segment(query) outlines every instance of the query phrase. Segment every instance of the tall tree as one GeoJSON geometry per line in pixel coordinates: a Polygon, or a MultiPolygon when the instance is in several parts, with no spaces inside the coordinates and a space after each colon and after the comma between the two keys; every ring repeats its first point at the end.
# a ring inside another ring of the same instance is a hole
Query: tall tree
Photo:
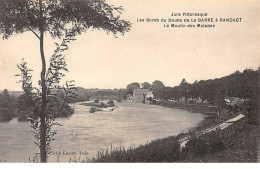
{"type": "Polygon", "coordinates": [[[0,93],[0,107],[3,108],[9,108],[10,107],[11,99],[11,95],[10,97],[9,93],[7,89],[4,89],[2,93],[1,95],[0,93]]]}
{"type": "Polygon", "coordinates": [[[47,32],[54,38],[60,38],[65,34],[79,35],[90,28],[97,29],[102,29],[115,35],[119,32],[123,34],[130,30],[130,23],[121,19],[116,13],[121,15],[122,7],[116,7],[112,5],[108,5],[104,0],[0,0],[0,34],[2,34],[4,39],[6,39],[15,34],[23,33],[30,30],[38,39],[40,43],[40,51],[42,66],[40,78],[41,92],[41,101],[40,124],[41,128],[40,143],[40,150],[41,162],[46,162],[46,123],[45,119],[46,115],[46,105],[47,107],[46,99],[47,95],[46,78],[46,64],[44,50],[44,37],[47,32]]]}
{"type": "Polygon", "coordinates": [[[9,93],[7,89],[4,89],[3,92],[2,96],[3,102],[3,106],[7,106],[10,99],[10,97],[9,93]]]}
{"type": "Polygon", "coordinates": [[[134,89],[140,89],[140,84],[138,82],[134,82],[132,83],[127,85],[127,90],[126,94],[133,94],[134,89]]]}
{"type": "Polygon", "coordinates": [[[142,83],[141,82],[142,89],[151,89],[151,85],[152,86],[150,83],[146,82],[142,83]]]}
{"type": "Polygon", "coordinates": [[[155,80],[152,84],[152,89],[154,94],[156,98],[163,98],[163,92],[162,91],[165,86],[163,82],[159,80],[155,80]]]}
{"type": "Polygon", "coordinates": [[[12,119],[14,115],[15,103],[14,97],[9,95],[9,93],[7,89],[4,89],[1,95],[1,92],[0,95],[0,122],[3,121],[8,121],[12,119]]]}
{"type": "Polygon", "coordinates": [[[183,78],[180,84],[181,85],[187,84],[185,77],[184,80],[183,78]]]}

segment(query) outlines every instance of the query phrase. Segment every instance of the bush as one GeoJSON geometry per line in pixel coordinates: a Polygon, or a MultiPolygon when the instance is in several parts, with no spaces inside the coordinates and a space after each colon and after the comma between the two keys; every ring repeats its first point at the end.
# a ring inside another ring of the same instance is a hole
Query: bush
{"type": "Polygon", "coordinates": [[[101,108],[107,108],[108,106],[109,105],[102,103],[104,102],[101,102],[100,107],[101,108]]]}
{"type": "Polygon", "coordinates": [[[110,106],[108,107],[114,107],[115,105],[113,100],[109,100],[107,104],[110,106]]]}
{"type": "Polygon", "coordinates": [[[226,140],[222,137],[221,132],[222,131],[218,130],[210,133],[207,133],[201,136],[198,136],[198,133],[190,133],[190,138],[188,142],[182,152],[183,158],[191,159],[195,157],[201,157],[205,155],[206,154],[213,154],[226,148],[224,143],[225,141],[226,140]]]}
{"type": "Polygon", "coordinates": [[[109,100],[107,104],[114,104],[114,101],[113,100],[109,100]]]}
{"type": "Polygon", "coordinates": [[[10,121],[14,116],[13,112],[8,108],[6,108],[0,107],[0,122],[3,122],[10,121]]]}
{"type": "Polygon", "coordinates": [[[20,110],[18,111],[17,112],[17,117],[18,121],[28,121],[28,113],[27,112],[29,111],[25,110],[20,110]]]}
{"type": "Polygon", "coordinates": [[[177,137],[167,137],[169,138],[155,140],[148,144],[142,145],[136,148],[130,147],[127,149],[123,147],[121,147],[117,149],[112,150],[112,146],[110,152],[108,149],[105,151],[98,152],[97,158],[92,160],[92,162],[171,162],[178,161],[180,158],[179,148],[179,144],[176,138],[177,137]]]}
{"type": "Polygon", "coordinates": [[[190,162],[257,162],[257,136],[258,132],[257,130],[257,126],[252,125],[248,125],[247,118],[243,118],[245,119],[240,120],[224,130],[218,130],[204,135],[200,137],[195,137],[197,136],[191,134],[191,139],[183,150],[183,161],[190,162]]]}
{"type": "Polygon", "coordinates": [[[74,113],[74,109],[68,105],[66,105],[60,110],[55,112],[57,113],[53,116],[57,117],[61,117],[61,118],[65,117],[65,118],[69,117],[74,113]]]}

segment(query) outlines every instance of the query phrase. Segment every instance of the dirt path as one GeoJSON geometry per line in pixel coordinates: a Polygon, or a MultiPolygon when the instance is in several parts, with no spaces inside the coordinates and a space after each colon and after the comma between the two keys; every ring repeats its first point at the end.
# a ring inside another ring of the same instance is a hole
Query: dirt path
{"type": "Polygon", "coordinates": [[[202,131],[203,133],[204,134],[215,130],[219,128],[222,130],[233,124],[235,122],[239,120],[244,117],[246,116],[243,114],[239,114],[239,115],[222,123],[218,125],[211,128],[209,128],[205,130],[202,131]]]}
{"type": "MultiPolygon", "coordinates": [[[[239,115],[220,124],[215,126],[201,131],[202,134],[208,133],[218,129],[221,129],[222,130],[233,124],[235,122],[241,119],[246,116],[243,114],[239,114],[239,115]]],[[[180,144],[180,149],[182,150],[185,146],[189,140],[189,137],[184,137],[183,139],[179,140],[180,144]]],[[[260,162],[260,149],[259,145],[260,147],[259,138],[258,141],[258,162],[260,162]]]]}

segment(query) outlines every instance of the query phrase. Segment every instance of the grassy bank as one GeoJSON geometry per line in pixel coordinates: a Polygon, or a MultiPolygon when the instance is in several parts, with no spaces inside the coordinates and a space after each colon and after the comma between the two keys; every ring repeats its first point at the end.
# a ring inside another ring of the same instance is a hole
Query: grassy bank
{"type": "Polygon", "coordinates": [[[126,149],[124,148],[109,150],[103,152],[99,152],[98,157],[92,160],[92,162],[257,162],[257,137],[259,133],[256,126],[248,124],[246,117],[222,131],[220,130],[214,131],[210,133],[205,134],[199,138],[195,136],[194,132],[187,133],[191,138],[187,144],[185,148],[180,151],[178,140],[182,137],[183,134],[153,141],[150,143],[140,146],[136,148],[130,148],[126,149]]]}
{"type": "MultiPolygon", "coordinates": [[[[156,140],[144,145],[142,145],[136,148],[126,148],[122,147],[115,149],[107,149],[107,151],[99,152],[97,157],[90,162],[257,162],[257,137],[259,133],[257,126],[249,124],[247,117],[244,118],[236,122],[232,125],[223,130],[217,130],[199,137],[194,134],[202,129],[210,127],[220,123],[237,115],[237,114],[223,110],[220,111],[220,115],[213,111],[208,112],[206,110],[201,112],[207,115],[205,119],[192,131],[188,133],[183,133],[178,135],[156,140]],[[180,152],[180,144],[178,141],[185,136],[189,136],[190,140],[180,152]]],[[[161,106],[171,107],[173,105],[171,104],[161,106]]]]}

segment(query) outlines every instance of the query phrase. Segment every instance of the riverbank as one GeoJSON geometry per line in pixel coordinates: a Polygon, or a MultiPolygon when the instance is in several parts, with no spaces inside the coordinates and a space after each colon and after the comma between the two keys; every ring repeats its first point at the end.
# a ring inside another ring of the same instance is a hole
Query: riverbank
{"type": "Polygon", "coordinates": [[[224,108],[220,108],[216,106],[207,105],[203,104],[191,104],[179,102],[172,102],[164,101],[161,101],[156,103],[156,105],[157,105],[170,108],[178,109],[182,109],[187,110],[192,113],[198,113],[206,115],[206,116],[202,122],[200,123],[193,129],[191,130],[203,130],[210,127],[215,126],[223,122],[236,116],[240,113],[245,113],[242,111],[238,113],[234,113],[224,108]]]}
{"type": "Polygon", "coordinates": [[[208,115],[209,114],[216,113],[221,110],[218,106],[214,106],[205,104],[191,104],[182,102],[178,102],[162,101],[158,101],[160,102],[156,102],[156,106],[157,105],[165,107],[173,108],[178,109],[183,109],[188,110],[195,113],[200,113],[208,115]]]}
{"type": "MultiPolygon", "coordinates": [[[[128,147],[130,148],[121,147],[116,149],[111,147],[110,150],[99,152],[97,157],[90,162],[257,162],[258,153],[257,150],[257,142],[258,130],[257,126],[248,124],[247,116],[235,122],[223,130],[216,130],[202,135],[198,137],[197,133],[206,128],[209,128],[225,121],[233,117],[239,115],[225,110],[216,109],[216,112],[213,111],[207,112],[205,108],[202,113],[208,115],[194,130],[187,133],[182,133],[178,135],[156,140],[144,145],[142,145],[136,148],[128,147]],[[180,150],[180,140],[185,137],[189,137],[189,140],[185,146],[180,150]]],[[[169,107],[175,106],[172,103],[163,103],[162,106],[169,107]]],[[[186,107],[182,105],[184,109],[190,108],[190,106],[186,107]]]]}

